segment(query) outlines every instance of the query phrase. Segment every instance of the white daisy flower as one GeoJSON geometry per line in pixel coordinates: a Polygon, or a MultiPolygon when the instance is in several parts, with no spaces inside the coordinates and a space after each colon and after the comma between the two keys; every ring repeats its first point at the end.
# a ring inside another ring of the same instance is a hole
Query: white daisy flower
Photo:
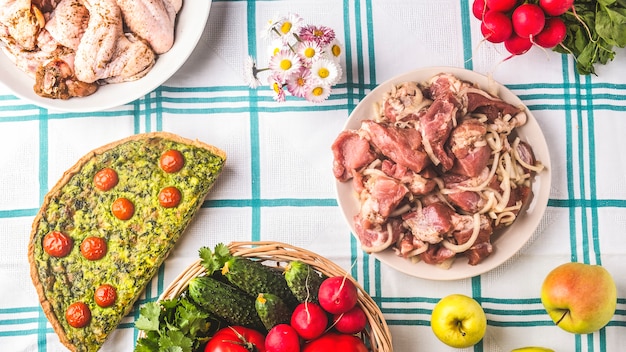
{"type": "Polygon", "coordinates": [[[297,36],[303,25],[303,18],[297,14],[291,13],[286,16],[276,17],[269,21],[261,36],[265,38],[280,38],[285,42],[296,41],[297,36]]]}
{"type": "Polygon", "coordinates": [[[312,63],[320,58],[322,54],[322,50],[319,44],[314,41],[306,41],[302,42],[299,42],[296,50],[303,63],[310,68],[312,63]]]}
{"type": "Polygon", "coordinates": [[[324,56],[332,59],[337,62],[339,61],[341,56],[343,53],[343,46],[341,42],[337,39],[335,37],[324,49],[324,56]]]}
{"type": "Polygon", "coordinates": [[[281,37],[289,39],[294,38],[294,34],[299,33],[303,25],[303,19],[300,15],[293,13],[289,13],[286,18],[283,19],[276,28],[279,33],[280,33],[281,37]]]}
{"type": "Polygon", "coordinates": [[[282,50],[287,50],[290,48],[279,38],[272,40],[270,44],[267,46],[269,58],[277,54],[282,50]]]}
{"type": "Polygon", "coordinates": [[[279,24],[283,21],[284,21],[285,17],[277,15],[274,15],[274,17],[267,21],[267,22],[264,28],[261,32],[261,37],[267,39],[275,38],[279,37],[279,36],[276,29],[279,24]]]}
{"type": "Polygon", "coordinates": [[[309,86],[307,90],[305,95],[305,99],[310,102],[316,103],[320,103],[326,100],[330,96],[331,92],[331,87],[323,84],[314,84],[309,86]]]}
{"type": "Polygon", "coordinates": [[[287,86],[287,91],[296,97],[304,98],[306,95],[307,89],[311,82],[311,73],[309,69],[303,66],[300,70],[293,74],[288,78],[286,82],[287,86]]]}
{"type": "Polygon", "coordinates": [[[244,79],[246,83],[250,88],[254,89],[258,88],[261,84],[260,80],[258,79],[257,74],[260,70],[257,70],[255,61],[250,55],[244,64],[244,79]]]}
{"type": "Polygon", "coordinates": [[[335,84],[341,79],[342,71],[340,65],[332,60],[331,59],[321,58],[313,63],[311,69],[312,77],[322,84],[326,85],[331,86],[335,84]]]}
{"type": "Polygon", "coordinates": [[[298,71],[302,65],[300,60],[297,54],[289,50],[281,50],[275,55],[271,57],[269,64],[269,68],[276,74],[284,80],[288,77],[293,73],[298,71]]]}
{"type": "Polygon", "coordinates": [[[272,90],[273,94],[273,99],[278,102],[284,102],[286,99],[286,94],[284,88],[285,84],[280,77],[279,77],[275,75],[270,75],[272,76],[268,77],[268,82],[272,90]]]}

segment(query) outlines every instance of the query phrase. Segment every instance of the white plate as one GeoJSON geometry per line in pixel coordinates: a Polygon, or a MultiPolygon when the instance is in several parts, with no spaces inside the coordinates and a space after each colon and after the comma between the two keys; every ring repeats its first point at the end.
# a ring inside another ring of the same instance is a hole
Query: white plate
{"type": "Polygon", "coordinates": [[[44,98],[37,95],[33,90],[34,80],[14,65],[4,53],[0,51],[0,81],[11,90],[17,96],[38,106],[49,109],[70,112],[88,112],[104,110],[126,104],[148,94],[172,76],[183,64],[192,53],[203,33],[209,15],[212,0],[190,0],[183,2],[183,6],[177,17],[174,43],[171,49],[166,53],[158,56],[156,63],[147,75],[136,81],[100,86],[97,92],[90,96],[65,100],[44,98]]]}
{"type": "MultiPolygon", "coordinates": [[[[538,225],[547,206],[550,191],[551,171],[549,151],[543,134],[531,112],[526,109],[528,120],[525,125],[516,129],[518,136],[532,147],[536,157],[546,168],[535,176],[532,186],[533,196],[512,225],[494,234],[492,240],[494,250],[492,254],[479,264],[474,266],[468,264],[466,259],[462,257],[458,258],[449,269],[443,269],[423,262],[413,263],[396,255],[391,249],[371,254],[390,267],[412,276],[433,280],[455,280],[473,277],[484,273],[498,266],[516,254],[532,236],[538,225]]],[[[484,90],[492,91],[496,87],[500,98],[514,105],[523,105],[520,99],[508,89],[483,75],[465,69],[450,67],[432,67],[412,71],[395,77],[379,85],[362,100],[350,115],[344,129],[359,129],[362,120],[369,119],[374,115],[374,104],[381,101],[383,95],[396,84],[408,81],[422,82],[441,72],[450,73],[461,79],[476,83],[484,90]]],[[[356,234],[352,219],[359,211],[360,205],[354,194],[351,181],[343,182],[336,181],[336,188],[338,203],[353,233],[356,234]]]]}

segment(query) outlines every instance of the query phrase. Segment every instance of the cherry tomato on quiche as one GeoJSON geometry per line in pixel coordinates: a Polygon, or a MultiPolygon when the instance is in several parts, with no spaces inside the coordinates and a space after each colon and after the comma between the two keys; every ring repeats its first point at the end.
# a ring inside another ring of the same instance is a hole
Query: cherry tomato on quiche
{"type": "Polygon", "coordinates": [[[66,311],[66,319],[69,325],[76,328],[81,328],[86,326],[90,322],[91,318],[91,312],[88,306],[83,302],[75,302],[68,307],[66,311]]]}
{"type": "Polygon", "coordinates": [[[134,206],[132,202],[126,198],[117,198],[113,203],[111,209],[114,216],[121,220],[128,220],[133,216],[134,212],[134,206]]]}
{"type": "Polygon", "coordinates": [[[115,303],[117,296],[117,292],[115,288],[111,285],[107,284],[103,284],[97,288],[94,294],[94,299],[96,303],[101,307],[108,307],[115,303]]]}
{"type": "Polygon", "coordinates": [[[170,208],[175,207],[179,204],[181,199],[181,194],[177,187],[169,186],[171,187],[166,187],[162,189],[159,193],[158,197],[160,205],[166,208],[170,208]]]}
{"type": "Polygon", "coordinates": [[[44,236],[43,243],[43,248],[45,252],[54,257],[63,257],[69,254],[73,246],[73,242],[71,238],[67,235],[59,231],[52,231],[44,236]]]}
{"type": "Polygon", "coordinates": [[[180,151],[173,149],[171,149],[164,152],[161,156],[159,163],[161,169],[168,173],[174,173],[179,171],[184,166],[185,162],[184,157],[180,151]]]}
{"type": "Polygon", "coordinates": [[[102,258],[107,252],[107,244],[106,240],[101,237],[94,236],[90,236],[83,240],[80,246],[80,250],[82,254],[86,259],[91,260],[98,260],[102,258]]]}
{"type": "Polygon", "coordinates": [[[94,183],[95,187],[102,191],[107,191],[111,189],[116,186],[119,180],[118,175],[116,171],[110,168],[103,168],[96,173],[94,177],[94,183]]]}
{"type": "Polygon", "coordinates": [[[255,330],[240,326],[228,326],[217,331],[209,341],[205,347],[204,352],[251,352],[249,351],[265,352],[265,338],[263,334],[255,330]]]}

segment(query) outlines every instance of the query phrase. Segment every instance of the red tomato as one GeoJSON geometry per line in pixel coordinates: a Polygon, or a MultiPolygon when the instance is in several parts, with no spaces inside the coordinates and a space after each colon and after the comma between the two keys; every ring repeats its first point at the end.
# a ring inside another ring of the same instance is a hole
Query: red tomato
{"type": "Polygon", "coordinates": [[[171,187],[166,187],[162,189],[159,193],[158,197],[160,205],[166,208],[170,208],[175,207],[180,203],[181,197],[181,193],[176,187],[170,186],[171,187]]]}
{"type": "Polygon", "coordinates": [[[72,248],[73,242],[71,238],[63,233],[58,231],[52,231],[45,235],[43,242],[43,248],[45,252],[54,257],[63,257],[69,254],[72,248]]]}
{"type": "Polygon", "coordinates": [[[129,200],[125,198],[118,198],[113,203],[111,209],[114,216],[121,220],[128,220],[133,216],[134,212],[134,207],[133,203],[129,200]]]}
{"type": "Polygon", "coordinates": [[[83,302],[75,302],[68,307],[66,311],[66,319],[69,325],[75,328],[81,328],[85,326],[90,322],[91,318],[91,312],[88,306],[83,302]]]}
{"type": "Polygon", "coordinates": [[[162,154],[159,164],[164,171],[168,173],[174,173],[180,170],[184,166],[185,162],[184,157],[180,151],[171,149],[162,154]]]}
{"type": "Polygon", "coordinates": [[[94,299],[96,303],[101,307],[108,307],[112,305],[116,301],[117,297],[117,293],[115,288],[108,284],[104,284],[100,286],[96,290],[94,294],[94,299]]]}
{"type": "Polygon", "coordinates": [[[84,239],[80,246],[80,250],[82,254],[86,259],[91,260],[98,260],[102,258],[107,252],[107,245],[106,240],[100,237],[92,236],[84,239]]]}
{"type": "Polygon", "coordinates": [[[102,191],[107,191],[113,188],[118,182],[118,175],[116,171],[110,168],[103,168],[96,173],[94,177],[94,186],[102,191]]]}
{"type": "Polygon", "coordinates": [[[221,329],[213,335],[205,347],[204,352],[251,352],[249,351],[265,352],[265,338],[263,334],[255,330],[239,326],[230,326],[221,329]]]}
{"type": "Polygon", "coordinates": [[[329,332],[316,339],[306,343],[301,351],[302,352],[326,352],[330,351],[353,352],[368,352],[368,349],[360,339],[353,335],[329,332]]]}

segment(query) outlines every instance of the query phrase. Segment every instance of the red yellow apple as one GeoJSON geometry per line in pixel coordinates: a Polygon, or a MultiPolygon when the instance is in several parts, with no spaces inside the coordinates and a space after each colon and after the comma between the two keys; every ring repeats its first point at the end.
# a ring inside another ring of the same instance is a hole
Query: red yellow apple
{"type": "Polygon", "coordinates": [[[557,326],[569,332],[579,334],[586,334],[594,332],[605,326],[611,319],[615,313],[617,300],[617,289],[613,278],[603,266],[572,262],[563,264],[553,269],[545,278],[541,288],[541,300],[548,314],[557,326]]]}
{"type": "Polygon", "coordinates": [[[439,340],[452,347],[463,348],[472,346],[480,341],[485,335],[487,323],[485,314],[483,309],[477,301],[471,297],[460,294],[453,294],[443,298],[437,303],[433,309],[431,317],[431,328],[439,340]]]}

